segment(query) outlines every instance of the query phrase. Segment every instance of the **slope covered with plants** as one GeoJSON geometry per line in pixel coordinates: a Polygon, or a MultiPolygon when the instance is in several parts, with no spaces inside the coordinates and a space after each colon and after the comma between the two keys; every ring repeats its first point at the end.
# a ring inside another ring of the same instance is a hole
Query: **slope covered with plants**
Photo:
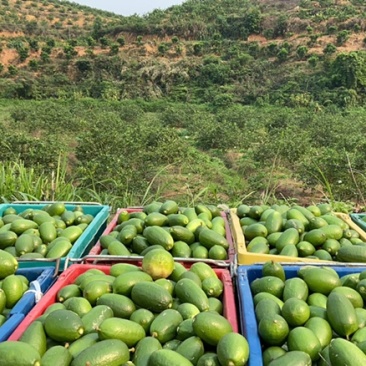
{"type": "Polygon", "coordinates": [[[98,11],[64,1],[15,1],[3,0],[0,20],[2,45],[0,57],[3,80],[2,97],[41,98],[71,95],[75,93],[96,98],[152,98],[165,97],[171,100],[202,103],[209,102],[216,106],[223,106],[233,103],[249,104],[258,103],[272,103],[290,106],[320,106],[332,104],[347,106],[362,104],[365,84],[365,4],[358,0],[286,1],[190,0],[164,11],[156,10],[144,17],[124,17],[98,11]]]}

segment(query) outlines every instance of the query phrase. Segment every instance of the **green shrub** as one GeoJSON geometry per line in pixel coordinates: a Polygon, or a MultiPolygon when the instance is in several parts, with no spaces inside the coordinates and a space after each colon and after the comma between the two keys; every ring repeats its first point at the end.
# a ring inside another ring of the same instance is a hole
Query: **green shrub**
{"type": "Polygon", "coordinates": [[[117,38],[117,42],[119,45],[119,46],[123,47],[126,43],[126,41],[124,37],[122,36],[121,36],[117,38]]]}
{"type": "Polygon", "coordinates": [[[289,53],[287,49],[286,48],[282,48],[278,51],[277,56],[278,60],[281,62],[283,62],[287,60],[289,53]]]}
{"type": "Polygon", "coordinates": [[[308,48],[306,46],[302,45],[303,46],[299,46],[296,51],[297,55],[298,55],[299,59],[304,59],[306,56],[308,52],[308,48]]]}
{"type": "Polygon", "coordinates": [[[329,43],[324,47],[323,52],[325,55],[329,55],[333,54],[337,51],[337,47],[333,44],[331,43],[329,43]]]}
{"type": "Polygon", "coordinates": [[[341,30],[337,35],[337,45],[340,46],[344,44],[349,38],[350,35],[348,30],[341,30]]]}

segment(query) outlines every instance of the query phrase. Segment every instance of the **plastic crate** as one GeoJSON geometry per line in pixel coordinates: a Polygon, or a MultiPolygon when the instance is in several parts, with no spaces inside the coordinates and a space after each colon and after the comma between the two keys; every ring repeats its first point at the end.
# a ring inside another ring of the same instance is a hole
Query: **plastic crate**
{"type": "Polygon", "coordinates": [[[7,340],[8,338],[25,317],[34,307],[38,296],[42,296],[51,286],[55,279],[55,267],[36,267],[38,268],[21,269],[17,270],[16,274],[23,275],[28,279],[30,283],[29,290],[22,297],[12,309],[9,314],[8,318],[4,324],[0,328],[0,342],[7,340]],[[37,293],[40,289],[41,293],[37,293]]]}
{"type": "MultiPolygon", "coordinates": [[[[94,204],[84,204],[80,203],[70,204],[66,203],[65,206],[67,210],[72,210],[77,206],[81,206],[84,213],[94,216],[94,218],[78,239],[76,240],[68,254],[60,259],[59,267],[62,272],[64,265],[66,257],[73,258],[79,258],[89,251],[99,238],[107,225],[107,220],[109,216],[109,206],[94,204]]],[[[0,205],[0,216],[2,216],[4,211],[9,207],[13,207],[18,214],[28,209],[42,209],[49,202],[37,202],[33,203],[13,203],[0,205]]],[[[19,259],[19,268],[45,267],[52,266],[57,267],[57,260],[45,260],[41,259],[23,260],[19,259]]]]}
{"type": "MultiPolygon", "coordinates": [[[[141,212],[143,208],[125,208],[123,209],[119,209],[112,218],[103,232],[102,235],[107,235],[112,232],[117,225],[119,215],[122,211],[126,211],[130,213],[137,212],[141,212]]],[[[98,255],[101,253],[102,249],[99,239],[96,244],[93,246],[88,254],[91,255],[98,255]]]]}
{"type": "MultiPolygon", "coordinates": [[[[228,253],[228,259],[226,260],[199,259],[191,258],[179,258],[175,257],[175,260],[181,262],[185,262],[187,263],[200,261],[205,262],[213,266],[220,267],[228,267],[234,262],[235,252],[234,243],[229,222],[227,216],[225,212],[221,211],[221,215],[224,219],[225,223],[226,238],[229,244],[228,253]]],[[[121,211],[136,212],[141,212],[144,208],[140,207],[138,208],[126,208],[118,210],[117,212],[110,222],[105,230],[102,235],[107,235],[114,230],[117,224],[118,217],[121,211]]],[[[88,255],[94,258],[87,259],[87,262],[101,263],[106,264],[111,264],[104,258],[108,256],[104,256],[103,260],[98,260],[94,257],[100,255],[102,250],[99,240],[94,247],[93,247],[88,255]]],[[[143,258],[140,256],[134,256],[128,257],[120,256],[114,259],[125,258],[131,261],[137,261],[143,258]]]]}
{"type": "Polygon", "coordinates": [[[366,221],[364,221],[366,218],[366,213],[351,213],[349,216],[353,223],[356,224],[357,230],[359,233],[362,240],[366,241],[366,221]]]}
{"type": "MultiPolygon", "coordinates": [[[[30,324],[40,316],[41,316],[48,307],[49,306],[57,301],[57,292],[66,285],[73,283],[76,278],[81,274],[92,268],[96,268],[102,270],[105,274],[110,274],[110,266],[105,265],[73,264],[62,273],[54,284],[41,300],[24,319],[18,327],[9,338],[9,340],[18,340],[30,324]]],[[[213,269],[224,284],[224,289],[222,297],[223,307],[223,314],[230,322],[235,332],[239,331],[238,313],[234,293],[234,288],[231,276],[229,271],[225,269],[213,269]]]]}
{"type": "MultiPolygon", "coordinates": [[[[248,366],[257,366],[263,364],[262,349],[260,338],[258,334],[258,328],[255,313],[253,298],[250,287],[251,282],[258,278],[262,278],[262,265],[253,265],[251,266],[239,266],[237,272],[237,277],[236,282],[238,290],[238,297],[239,319],[242,332],[247,338],[250,349],[250,354],[248,362],[248,366]]],[[[331,268],[335,269],[340,277],[347,274],[358,273],[366,269],[366,267],[331,266],[331,268]]],[[[284,267],[286,279],[297,277],[297,272],[301,266],[295,265],[285,265],[284,267]]]]}
{"type": "MultiPolygon", "coordinates": [[[[318,264],[319,263],[338,264],[341,262],[320,260],[309,258],[293,257],[277,255],[254,253],[247,252],[245,238],[240,224],[240,220],[236,213],[236,209],[231,209],[229,215],[229,219],[234,242],[237,253],[237,261],[238,265],[249,265],[259,263],[263,263],[271,260],[275,262],[288,263],[303,263],[307,264],[312,263],[318,264]]],[[[334,213],[337,217],[342,219],[352,229],[358,232],[362,240],[366,241],[366,233],[352,221],[350,215],[342,213],[334,213]]]]}

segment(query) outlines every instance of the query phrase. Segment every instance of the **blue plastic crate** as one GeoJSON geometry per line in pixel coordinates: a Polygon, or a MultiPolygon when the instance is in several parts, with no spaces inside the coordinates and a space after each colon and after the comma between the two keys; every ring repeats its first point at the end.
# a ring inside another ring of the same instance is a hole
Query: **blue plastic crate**
{"type": "Polygon", "coordinates": [[[15,314],[11,316],[9,316],[9,317],[5,323],[0,327],[0,342],[4,342],[4,341],[8,340],[9,337],[19,325],[23,320],[26,316],[23,314],[15,314]]]}
{"type": "Polygon", "coordinates": [[[7,340],[24,318],[36,304],[40,298],[51,286],[55,280],[55,267],[37,267],[35,268],[25,268],[17,270],[16,274],[25,276],[30,281],[29,289],[11,310],[5,323],[0,328],[0,342],[7,340]]]}
{"type": "MultiPolygon", "coordinates": [[[[59,267],[62,272],[66,258],[80,258],[91,250],[90,249],[94,246],[105,229],[107,225],[107,221],[109,217],[110,207],[106,205],[90,204],[84,204],[80,203],[70,204],[66,203],[65,206],[67,210],[72,210],[77,206],[81,206],[84,213],[92,215],[94,218],[78,239],[74,243],[70,251],[66,256],[61,258],[59,262],[59,267]]],[[[13,207],[18,214],[28,209],[41,209],[46,206],[49,202],[36,202],[34,203],[13,203],[0,205],[0,216],[2,216],[4,211],[9,207],[13,207]]],[[[33,260],[19,261],[19,268],[25,268],[57,266],[57,260],[51,261],[32,259],[33,260]]]]}
{"type": "MultiPolygon", "coordinates": [[[[239,266],[237,270],[237,281],[239,309],[239,318],[242,334],[246,336],[250,347],[250,356],[248,362],[248,366],[257,366],[263,364],[261,340],[259,336],[252,293],[250,287],[251,282],[258,278],[262,278],[262,265],[253,265],[249,266],[239,266]]],[[[366,267],[331,266],[338,274],[341,277],[348,274],[358,273],[366,269],[366,267]]],[[[286,279],[297,277],[297,271],[304,266],[292,265],[285,265],[284,267],[286,279]]]]}

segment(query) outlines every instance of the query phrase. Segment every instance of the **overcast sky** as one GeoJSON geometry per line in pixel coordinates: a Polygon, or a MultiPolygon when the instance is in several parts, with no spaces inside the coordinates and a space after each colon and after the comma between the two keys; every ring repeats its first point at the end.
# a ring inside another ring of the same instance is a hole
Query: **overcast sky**
{"type": "Polygon", "coordinates": [[[152,11],[155,9],[162,9],[162,10],[174,5],[182,4],[185,0],[119,0],[70,0],[73,2],[99,9],[114,12],[114,13],[126,16],[132,15],[134,14],[143,15],[152,11]]]}

